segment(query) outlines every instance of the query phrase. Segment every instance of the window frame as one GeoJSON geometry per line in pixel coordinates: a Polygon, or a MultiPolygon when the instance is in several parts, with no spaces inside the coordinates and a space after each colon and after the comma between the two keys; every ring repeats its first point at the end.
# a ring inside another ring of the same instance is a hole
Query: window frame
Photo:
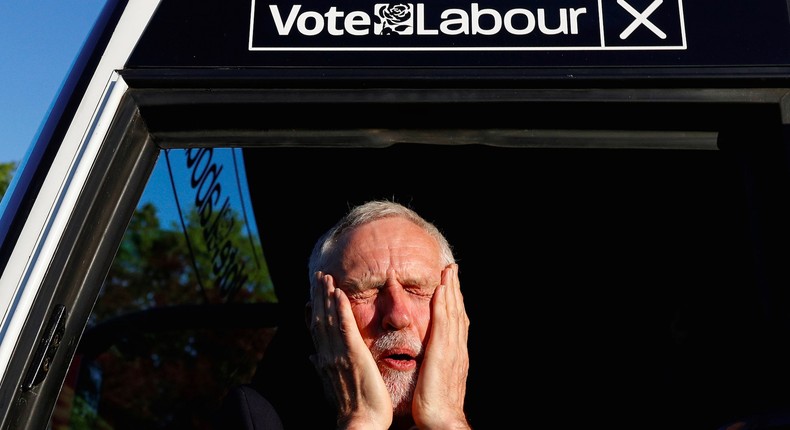
{"type": "MultiPolygon", "coordinates": [[[[282,89],[274,87],[206,89],[209,87],[177,88],[171,79],[162,79],[159,85],[144,87],[128,86],[122,72],[104,100],[118,99],[115,109],[105,109],[87,125],[86,130],[94,130],[109,122],[99,146],[90,151],[95,142],[84,141],[75,151],[83,156],[67,176],[73,177],[86,169],[83,180],[70,182],[62,187],[60,201],[72,203],[59,208],[68,219],[61,230],[43,232],[40,239],[57,244],[49,259],[35,262],[43,268],[40,282],[32,284],[30,274],[25,275],[26,289],[35,292],[36,298],[24,316],[26,323],[20,331],[13,358],[9,361],[0,393],[0,400],[7,406],[5,422],[32,428],[45,426],[78,343],[88,317],[133,211],[162,149],[202,146],[230,146],[259,147],[288,145],[325,146],[327,133],[335,132],[340,137],[327,145],[373,147],[384,147],[397,141],[424,143],[438,136],[449,137],[443,145],[480,143],[492,138],[495,143],[529,147],[576,147],[589,130],[577,129],[518,130],[493,128],[484,130],[454,129],[338,129],[311,128],[309,119],[304,123],[305,129],[262,130],[257,133],[242,129],[224,129],[222,120],[216,124],[187,120],[188,126],[178,130],[151,131],[148,124],[162,122],[156,115],[168,115],[190,106],[198,106],[218,118],[230,106],[270,109],[279,105],[308,105],[337,110],[352,109],[361,100],[384,106],[396,113],[401,105],[409,107],[438,103],[460,104],[476,111],[485,111],[489,104],[503,102],[534,105],[559,102],[563,105],[583,107],[582,111],[593,111],[619,101],[630,109],[655,108],[665,112],[679,107],[726,114],[706,125],[707,130],[671,130],[656,135],[661,139],[672,138],[675,144],[693,149],[709,147],[720,129],[728,127],[728,121],[745,113],[750,119],[773,111],[777,114],[763,122],[787,129],[788,90],[783,88],[752,89],[616,88],[595,90],[514,88],[506,89],[416,88],[406,85],[400,88],[306,88],[282,89]],[[61,304],[67,308],[61,344],[52,358],[49,372],[39,385],[30,384],[35,350],[53,308],[61,304]]],[[[601,139],[597,141],[603,147],[616,135],[620,147],[640,146],[645,132],[600,130],[601,139]]],[[[28,221],[29,229],[40,225],[41,221],[31,217],[28,221]]],[[[8,267],[16,265],[12,255],[8,267]]],[[[133,82],[153,82],[149,78],[133,82]]]]}

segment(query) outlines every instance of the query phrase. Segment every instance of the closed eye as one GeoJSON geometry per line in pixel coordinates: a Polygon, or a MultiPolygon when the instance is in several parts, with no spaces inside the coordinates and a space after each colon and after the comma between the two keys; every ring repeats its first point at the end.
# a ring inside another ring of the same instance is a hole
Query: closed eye
{"type": "Polygon", "coordinates": [[[432,288],[428,287],[408,286],[404,288],[408,293],[416,295],[421,297],[425,297],[429,298],[432,297],[435,290],[435,287],[432,288]]]}

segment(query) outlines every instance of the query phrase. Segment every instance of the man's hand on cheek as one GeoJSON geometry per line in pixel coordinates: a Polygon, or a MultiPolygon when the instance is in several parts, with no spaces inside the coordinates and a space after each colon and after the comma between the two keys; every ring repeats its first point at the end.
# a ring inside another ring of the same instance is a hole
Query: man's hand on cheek
{"type": "Polygon", "coordinates": [[[443,270],[441,283],[432,297],[431,322],[424,360],[421,367],[411,411],[418,428],[425,430],[443,428],[468,428],[463,408],[469,364],[467,345],[469,322],[465,309],[458,276],[458,265],[452,264],[443,270]]]}
{"type": "Polygon", "coordinates": [[[333,277],[319,272],[312,300],[312,320],[310,326],[316,353],[311,359],[323,381],[326,390],[338,407],[338,427],[346,429],[358,428],[375,429],[388,429],[392,420],[392,410],[391,399],[377,366],[357,327],[348,298],[340,288],[335,287],[333,277]]]}

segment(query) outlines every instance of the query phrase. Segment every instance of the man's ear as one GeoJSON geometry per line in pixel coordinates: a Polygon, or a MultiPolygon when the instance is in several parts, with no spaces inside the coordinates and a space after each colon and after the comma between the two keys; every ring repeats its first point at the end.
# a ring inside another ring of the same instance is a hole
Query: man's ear
{"type": "Polygon", "coordinates": [[[311,327],[312,319],[312,303],[309,299],[305,304],[304,313],[304,317],[306,326],[308,329],[308,331],[311,327]]]}

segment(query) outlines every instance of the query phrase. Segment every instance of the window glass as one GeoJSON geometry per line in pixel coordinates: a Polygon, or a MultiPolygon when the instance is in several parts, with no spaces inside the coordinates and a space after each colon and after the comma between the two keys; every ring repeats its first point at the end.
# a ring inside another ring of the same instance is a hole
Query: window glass
{"type": "Polygon", "coordinates": [[[121,244],[80,343],[52,419],[53,428],[153,429],[178,427],[199,429],[210,427],[212,415],[229,386],[250,381],[275,328],[273,313],[276,299],[251,209],[241,149],[193,148],[166,150],[162,152],[121,244]]]}

